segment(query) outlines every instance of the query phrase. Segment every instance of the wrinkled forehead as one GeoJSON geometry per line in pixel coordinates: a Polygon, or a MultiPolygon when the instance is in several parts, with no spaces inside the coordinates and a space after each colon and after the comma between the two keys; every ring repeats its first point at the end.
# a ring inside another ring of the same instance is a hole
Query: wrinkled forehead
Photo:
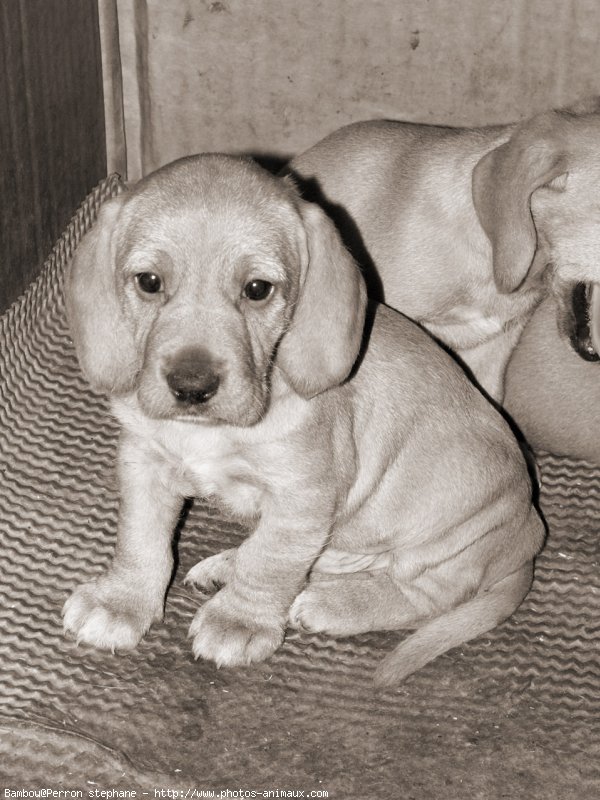
{"type": "Polygon", "coordinates": [[[137,254],[151,254],[153,250],[168,251],[174,259],[187,261],[211,257],[234,261],[253,254],[271,260],[282,260],[297,248],[299,218],[291,193],[275,179],[237,171],[213,174],[208,170],[198,170],[194,173],[167,177],[147,182],[129,198],[125,207],[117,245],[121,261],[137,254]]]}
{"type": "Polygon", "coordinates": [[[279,213],[257,213],[256,209],[236,206],[213,206],[209,209],[195,205],[183,205],[178,209],[155,209],[149,213],[136,213],[129,221],[120,238],[120,249],[123,257],[140,250],[151,250],[157,247],[185,258],[201,251],[207,257],[210,253],[228,255],[233,258],[244,253],[270,254],[274,258],[282,256],[292,244],[294,228],[291,215],[279,213]]]}

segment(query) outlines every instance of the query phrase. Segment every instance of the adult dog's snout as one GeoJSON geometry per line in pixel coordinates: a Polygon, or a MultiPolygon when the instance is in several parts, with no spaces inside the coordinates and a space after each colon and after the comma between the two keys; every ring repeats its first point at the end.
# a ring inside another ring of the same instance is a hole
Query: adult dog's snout
{"type": "Polygon", "coordinates": [[[557,294],[558,316],[558,328],[561,333],[570,343],[573,350],[585,361],[596,362],[600,360],[600,285],[580,282],[568,285],[557,294]]]}
{"type": "Polygon", "coordinates": [[[209,401],[218,391],[221,379],[218,369],[210,355],[204,350],[193,349],[185,351],[177,356],[170,364],[165,374],[166,381],[172,394],[179,403],[189,406],[201,405],[209,401]]]}

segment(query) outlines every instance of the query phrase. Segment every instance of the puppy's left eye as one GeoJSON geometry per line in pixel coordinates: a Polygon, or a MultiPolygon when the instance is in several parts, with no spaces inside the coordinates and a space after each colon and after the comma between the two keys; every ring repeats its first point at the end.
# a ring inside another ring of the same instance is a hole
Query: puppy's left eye
{"type": "Polygon", "coordinates": [[[142,272],[135,275],[137,285],[142,292],[148,294],[155,294],[162,291],[163,285],[160,276],[152,272],[142,272]]]}
{"type": "Polygon", "coordinates": [[[247,283],[243,291],[244,298],[245,297],[253,302],[264,301],[273,293],[273,284],[263,280],[256,279],[247,283]]]}

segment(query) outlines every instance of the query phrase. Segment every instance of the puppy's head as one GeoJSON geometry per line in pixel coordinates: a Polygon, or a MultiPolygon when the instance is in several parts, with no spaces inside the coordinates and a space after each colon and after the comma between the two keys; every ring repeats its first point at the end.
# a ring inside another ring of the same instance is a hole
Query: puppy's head
{"type": "MultiPolygon", "coordinates": [[[[495,281],[500,291],[509,293],[543,279],[564,310],[560,326],[569,336],[574,346],[582,355],[589,354],[590,336],[583,343],[580,336],[571,335],[574,328],[584,329],[583,309],[571,301],[576,284],[600,283],[600,104],[596,98],[566,110],[543,113],[517,126],[508,141],[485,155],[476,166],[473,176],[473,197],[479,219],[492,244],[495,281]]],[[[600,332],[600,320],[590,322],[594,334],[594,325],[600,332]]],[[[593,336],[600,342],[600,333],[593,336]]]]}
{"type": "Polygon", "coordinates": [[[363,280],[330,221],[318,207],[303,202],[290,184],[267,173],[249,160],[219,155],[200,155],[179,160],[146,177],[129,192],[104,204],[97,223],[78,248],[66,281],[67,308],[81,366],[94,388],[116,395],[136,392],[141,406],[149,416],[241,425],[253,425],[263,416],[269,403],[272,369],[279,369],[292,389],[308,398],[342,382],[351,370],[360,348],[366,303],[363,280]]]}

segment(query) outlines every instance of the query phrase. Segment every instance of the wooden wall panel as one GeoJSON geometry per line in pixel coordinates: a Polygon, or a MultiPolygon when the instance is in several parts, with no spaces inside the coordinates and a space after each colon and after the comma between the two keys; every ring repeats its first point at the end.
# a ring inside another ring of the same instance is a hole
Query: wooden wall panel
{"type": "Polygon", "coordinates": [[[4,308],[17,297],[36,274],[52,246],[77,206],[89,191],[106,173],[106,162],[101,63],[96,0],[11,0],[0,4],[0,182],[0,309],[4,308]]]}
{"type": "Polygon", "coordinates": [[[129,179],[135,179],[177,156],[207,150],[259,153],[282,157],[299,152],[339,126],[355,120],[382,117],[451,125],[480,125],[514,121],[551,107],[570,104],[588,95],[600,93],[600,2],[594,0],[328,0],[116,0],[119,19],[129,179]]]}

